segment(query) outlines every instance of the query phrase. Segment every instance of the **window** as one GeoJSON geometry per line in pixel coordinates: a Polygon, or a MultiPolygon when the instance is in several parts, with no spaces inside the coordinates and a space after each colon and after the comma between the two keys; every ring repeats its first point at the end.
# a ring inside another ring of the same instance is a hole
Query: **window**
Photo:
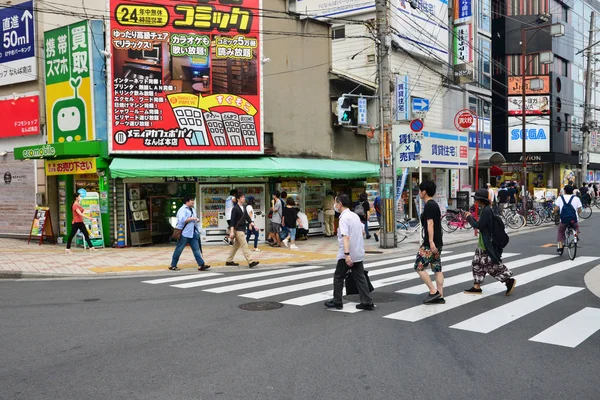
{"type": "Polygon", "coordinates": [[[332,40],[336,40],[345,38],[345,26],[337,26],[332,28],[332,40]]]}
{"type": "Polygon", "coordinates": [[[368,54],[367,57],[367,62],[370,63],[374,63],[376,62],[376,58],[374,54],[368,54]]]}
{"type": "Polygon", "coordinates": [[[555,56],[554,60],[553,71],[557,74],[567,77],[569,76],[569,65],[568,61],[560,57],[556,56],[555,56]]]}
{"type": "Polygon", "coordinates": [[[492,87],[491,82],[491,41],[480,36],[479,41],[478,63],[479,77],[479,84],[483,87],[489,89],[492,87]]]}
{"type": "Polygon", "coordinates": [[[491,33],[491,0],[479,0],[478,29],[486,32],[491,33]]]}
{"type": "Polygon", "coordinates": [[[562,21],[566,22],[570,22],[568,20],[569,9],[566,5],[562,4],[561,5],[561,17],[562,21]]]}

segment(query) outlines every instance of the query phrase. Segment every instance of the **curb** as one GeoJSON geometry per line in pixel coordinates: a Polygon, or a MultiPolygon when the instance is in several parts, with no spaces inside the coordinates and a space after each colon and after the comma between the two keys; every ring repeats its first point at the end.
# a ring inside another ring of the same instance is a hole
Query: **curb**
{"type": "MultiPolygon", "coordinates": [[[[50,280],[89,279],[107,279],[130,278],[160,277],[167,275],[171,275],[174,273],[166,271],[152,271],[144,273],[132,272],[109,272],[98,274],[80,274],[30,273],[19,271],[0,271],[0,281],[7,280],[45,279],[50,280]]],[[[394,255],[409,250],[407,245],[414,246],[419,242],[408,241],[404,241],[392,251],[388,249],[383,249],[381,254],[371,255],[367,253],[366,260],[372,262],[387,259],[394,255]]],[[[516,236],[553,228],[556,226],[552,225],[550,226],[543,226],[509,232],[510,237],[516,236]]],[[[479,239],[474,236],[468,239],[460,239],[454,242],[450,241],[444,245],[444,249],[456,247],[466,244],[475,242],[479,239]]],[[[261,270],[277,269],[279,268],[303,266],[307,263],[293,263],[277,265],[264,265],[261,270]]],[[[237,268],[217,267],[209,271],[230,272],[238,272],[251,271],[247,268],[237,268]]],[[[315,261],[312,265],[323,265],[330,264],[336,260],[332,257],[331,259],[315,261]]],[[[194,268],[189,268],[190,271],[184,271],[179,275],[193,274],[197,270],[194,268]]],[[[600,279],[598,285],[598,290],[595,294],[600,298],[600,279]]],[[[598,270],[600,276],[600,267],[598,270]]]]}

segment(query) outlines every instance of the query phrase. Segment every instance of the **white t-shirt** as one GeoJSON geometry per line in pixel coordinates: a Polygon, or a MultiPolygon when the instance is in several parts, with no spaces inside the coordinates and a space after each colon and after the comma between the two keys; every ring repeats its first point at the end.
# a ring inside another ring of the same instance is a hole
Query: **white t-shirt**
{"type": "Polygon", "coordinates": [[[234,205],[233,200],[234,196],[230,196],[226,199],[225,206],[225,212],[226,220],[230,220],[231,219],[231,215],[234,205]]]}
{"type": "Polygon", "coordinates": [[[306,229],[308,229],[309,226],[308,219],[305,213],[301,212],[298,213],[298,217],[300,220],[301,226],[299,226],[299,228],[306,229]]]}
{"type": "Polygon", "coordinates": [[[564,204],[568,203],[571,197],[574,197],[572,201],[571,200],[571,204],[574,208],[577,214],[577,219],[579,222],[579,215],[577,212],[579,208],[582,208],[582,204],[580,199],[577,196],[564,194],[564,195],[558,197],[555,203],[555,206],[559,207],[559,212],[561,212],[564,204]],[[564,197],[564,199],[566,203],[563,203],[562,197],[564,197]]]}
{"type": "Polygon", "coordinates": [[[251,205],[247,205],[246,207],[246,211],[251,218],[252,222],[255,222],[255,217],[253,207],[251,205]]]}

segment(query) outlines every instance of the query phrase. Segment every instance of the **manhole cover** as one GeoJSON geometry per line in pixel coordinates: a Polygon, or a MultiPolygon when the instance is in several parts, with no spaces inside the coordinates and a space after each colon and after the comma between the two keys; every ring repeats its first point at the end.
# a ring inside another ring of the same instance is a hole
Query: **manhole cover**
{"type": "Polygon", "coordinates": [[[253,302],[251,303],[246,303],[239,306],[240,309],[250,311],[264,311],[278,309],[284,306],[283,305],[282,303],[272,302],[253,302]]]}
{"type": "MultiPolygon", "coordinates": [[[[370,297],[372,298],[374,303],[384,303],[397,301],[401,299],[402,295],[397,293],[393,293],[379,292],[373,291],[375,292],[370,293],[370,297]]],[[[343,297],[349,301],[360,303],[360,299],[359,295],[348,295],[343,297]]]]}
{"type": "Polygon", "coordinates": [[[381,251],[371,250],[367,250],[366,249],[365,254],[382,254],[385,252],[381,251]]]}

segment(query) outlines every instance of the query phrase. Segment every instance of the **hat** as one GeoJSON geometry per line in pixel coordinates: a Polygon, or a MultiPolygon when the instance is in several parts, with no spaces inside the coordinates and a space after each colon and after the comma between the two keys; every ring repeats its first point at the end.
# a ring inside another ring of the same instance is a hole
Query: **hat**
{"type": "Polygon", "coordinates": [[[487,189],[477,189],[477,190],[475,193],[472,197],[476,200],[485,201],[485,202],[489,202],[489,193],[487,189]]]}

